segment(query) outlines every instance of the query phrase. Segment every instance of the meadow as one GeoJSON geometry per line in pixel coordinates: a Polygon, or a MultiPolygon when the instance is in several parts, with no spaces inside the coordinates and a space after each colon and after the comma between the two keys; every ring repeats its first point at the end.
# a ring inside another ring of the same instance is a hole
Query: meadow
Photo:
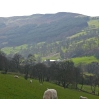
{"type": "Polygon", "coordinates": [[[12,53],[14,54],[17,53],[22,50],[27,49],[27,46],[29,45],[25,44],[23,45],[22,45],[14,47],[5,47],[1,49],[2,51],[8,55],[12,53]]]}
{"type": "Polygon", "coordinates": [[[18,77],[20,78],[14,78],[14,75],[8,74],[0,74],[0,99],[43,99],[43,95],[44,91],[48,88],[53,88],[57,90],[58,95],[58,99],[79,99],[79,96],[82,96],[80,95],[88,97],[88,99],[99,99],[99,96],[97,96],[90,94],[75,90],[71,89],[64,89],[64,88],[48,82],[45,82],[41,85],[38,80],[34,80],[34,78],[32,83],[29,82],[30,79],[26,80],[21,76],[18,77]]]}
{"type": "Polygon", "coordinates": [[[96,57],[92,56],[87,57],[89,56],[87,56],[83,56],[85,57],[80,57],[72,58],[73,63],[74,61],[75,66],[76,66],[80,63],[84,64],[88,64],[92,62],[98,62],[99,61],[96,57]]]}
{"type": "Polygon", "coordinates": [[[93,25],[95,27],[92,28],[98,28],[99,28],[99,21],[97,19],[93,19],[88,22],[89,27],[91,27],[91,29],[93,25]]]}

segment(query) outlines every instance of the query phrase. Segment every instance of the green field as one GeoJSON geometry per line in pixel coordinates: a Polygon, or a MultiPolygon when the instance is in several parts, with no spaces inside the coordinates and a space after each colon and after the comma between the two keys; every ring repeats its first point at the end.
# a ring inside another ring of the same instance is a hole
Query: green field
{"type": "Polygon", "coordinates": [[[65,89],[61,87],[54,84],[48,83],[49,82],[44,82],[43,85],[39,85],[41,84],[37,81],[39,80],[34,80],[33,78],[33,83],[29,83],[29,79],[27,80],[26,81],[23,77],[19,76],[19,78],[14,78],[13,75],[5,74],[0,74],[0,99],[42,99],[44,91],[48,88],[53,88],[57,90],[58,95],[58,99],[79,99],[79,96],[87,96],[88,98],[89,99],[99,99],[99,96],[97,96],[89,94],[75,90],[67,89],[65,89]]]}
{"type": "Polygon", "coordinates": [[[91,29],[93,25],[95,27],[92,28],[98,28],[99,28],[99,20],[95,19],[93,19],[88,22],[89,27],[91,27],[91,29]]]}
{"type": "Polygon", "coordinates": [[[14,47],[5,47],[1,49],[2,51],[8,55],[12,53],[14,53],[14,54],[19,52],[20,50],[27,49],[27,44],[23,44],[25,45],[22,45],[14,47]]]}
{"type": "Polygon", "coordinates": [[[95,56],[92,56],[88,57],[82,57],[72,58],[72,59],[76,66],[77,65],[80,63],[87,64],[93,62],[98,62],[99,60],[94,57],[95,56]]]}

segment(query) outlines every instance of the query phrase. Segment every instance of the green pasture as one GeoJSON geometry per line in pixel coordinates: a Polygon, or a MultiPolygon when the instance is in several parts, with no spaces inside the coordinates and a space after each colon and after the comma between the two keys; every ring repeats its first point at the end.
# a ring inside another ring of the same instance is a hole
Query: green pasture
{"type": "Polygon", "coordinates": [[[87,64],[93,62],[98,62],[99,60],[97,59],[93,56],[88,56],[90,57],[86,56],[88,57],[85,56],[84,57],[80,57],[72,58],[72,60],[76,66],[77,65],[80,63],[87,64]]]}
{"type": "Polygon", "coordinates": [[[13,52],[13,47],[5,47],[0,50],[2,51],[8,55],[9,54],[12,52],[13,52]]]}
{"type": "Polygon", "coordinates": [[[89,27],[98,28],[99,28],[99,20],[95,19],[93,19],[88,22],[89,27]]]}
{"type": "Polygon", "coordinates": [[[25,44],[23,45],[22,45],[14,47],[5,47],[1,49],[2,51],[8,55],[9,54],[14,53],[14,54],[19,52],[20,50],[27,49],[27,46],[29,45],[25,44]]]}
{"type": "Polygon", "coordinates": [[[79,96],[82,96],[80,95],[88,97],[88,99],[99,99],[99,96],[97,96],[90,94],[75,90],[71,89],[64,89],[63,87],[57,86],[57,85],[46,82],[45,81],[42,85],[37,81],[39,80],[34,80],[33,78],[33,83],[30,83],[28,78],[28,80],[25,80],[23,77],[19,76],[19,78],[14,78],[14,75],[4,74],[0,74],[0,99],[42,99],[44,91],[48,88],[53,88],[57,90],[58,95],[58,99],[79,99],[79,96]]]}
{"type": "MultiPolygon", "coordinates": [[[[91,87],[92,86],[87,85],[83,85],[83,86],[82,90],[86,91],[90,93],[92,92],[91,87]]],[[[96,93],[94,94],[98,94],[98,86],[96,86],[96,93]]],[[[79,83],[78,88],[81,88],[82,85],[81,86],[79,83]]],[[[92,88],[94,88],[93,86],[92,88]]]]}

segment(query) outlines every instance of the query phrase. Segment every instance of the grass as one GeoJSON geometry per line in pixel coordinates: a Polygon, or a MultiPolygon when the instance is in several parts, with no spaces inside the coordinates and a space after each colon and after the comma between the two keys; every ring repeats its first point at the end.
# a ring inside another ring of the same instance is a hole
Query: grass
{"type": "Polygon", "coordinates": [[[20,50],[27,49],[27,44],[24,44],[24,45],[13,47],[5,47],[1,49],[2,51],[8,55],[9,54],[14,53],[14,54],[19,52],[20,50]]]}
{"type": "Polygon", "coordinates": [[[78,90],[65,89],[61,87],[54,84],[48,83],[49,82],[44,82],[43,85],[39,85],[41,84],[37,81],[39,80],[34,80],[33,78],[33,83],[29,83],[29,79],[27,80],[26,81],[23,77],[19,76],[19,79],[13,77],[13,75],[4,74],[0,74],[0,99],[42,99],[44,91],[48,88],[53,88],[57,90],[58,96],[59,99],[79,99],[79,96],[86,96],[90,99],[98,99],[99,97],[97,96],[96,96],[82,92],[76,91],[78,90]]]}
{"type": "Polygon", "coordinates": [[[94,20],[90,20],[88,23],[89,27],[95,26],[92,28],[99,28],[99,20],[98,20],[92,19],[94,20]]]}
{"type": "Polygon", "coordinates": [[[13,47],[5,47],[0,50],[2,51],[8,55],[9,54],[13,51],[13,47]]]}
{"type": "MultiPolygon", "coordinates": [[[[91,86],[87,85],[83,85],[83,86],[82,90],[86,91],[90,93],[93,92],[91,90],[91,86]]],[[[94,94],[98,94],[98,86],[96,86],[96,93],[94,94]]],[[[81,88],[81,85],[78,85],[79,88],[81,88]]]]}
{"type": "Polygon", "coordinates": [[[54,84],[48,83],[49,82],[44,82],[44,84],[43,85],[39,85],[41,84],[37,81],[39,80],[33,80],[33,83],[31,84],[30,85],[29,80],[30,79],[26,80],[22,77],[21,77],[18,79],[14,78],[13,75],[8,75],[0,74],[0,99],[42,99],[44,91],[48,88],[53,88],[57,90],[58,96],[59,99],[79,99],[80,94],[81,95],[84,96],[86,96],[90,99],[98,99],[99,97],[97,96],[96,96],[82,92],[76,91],[77,90],[65,89],[63,88],[54,84]]]}
{"type": "Polygon", "coordinates": [[[75,38],[78,37],[82,35],[86,35],[86,32],[84,30],[80,32],[69,37],[69,38],[73,39],[71,38],[75,38]]]}
{"type": "Polygon", "coordinates": [[[99,60],[97,59],[93,56],[88,56],[90,57],[82,57],[72,58],[73,61],[75,65],[78,65],[80,63],[87,64],[93,62],[98,62],[99,60]]]}

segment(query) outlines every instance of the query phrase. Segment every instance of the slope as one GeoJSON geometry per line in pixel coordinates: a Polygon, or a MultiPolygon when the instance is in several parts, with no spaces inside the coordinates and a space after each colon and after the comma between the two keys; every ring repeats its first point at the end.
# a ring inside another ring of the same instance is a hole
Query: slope
{"type": "Polygon", "coordinates": [[[85,27],[88,26],[87,22],[89,18],[87,16],[83,16],[82,14],[82,18],[80,14],[71,13],[59,12],[61,13],[51,14],[44,14],[46,15],[40,14],[28,16],[17,17],[3,18],[0,19],[1,20],[0,34],[0,46],[1,48],[6,47],[10,47],[8,46],[14,47],[12,46],[17,46],[25,44],[29,44],[41,42],[50,42],[65,39],[63,38],[72,35],[76,33],[85,27]]]}
{"type": "Polygon", "coordinates": [[[99,97],[94,95],[89,94],[82,92],[80,92],[76,90],[67,89],[63,89],[63,88],[54,84],[48,83],[49,82],[44,82],[44,84],[43,85],[39,85],[41,84],[37,81],[39,80],[34,80],[33,78],[33,83],[29,83],[29,79],[27,80],[26,81],[23,77],[19,76],[19,79],[14,78],[13,75],[8,75],[0,74],[0,99],[42,99],[44,91],[48,88],[53,88],[57,90],[58,94],[58,98],[61,99],[65,99],[63,98],[70,99],[78,99],[80,95],[86,96],[90,99],[98,99],[99,97]]]}

